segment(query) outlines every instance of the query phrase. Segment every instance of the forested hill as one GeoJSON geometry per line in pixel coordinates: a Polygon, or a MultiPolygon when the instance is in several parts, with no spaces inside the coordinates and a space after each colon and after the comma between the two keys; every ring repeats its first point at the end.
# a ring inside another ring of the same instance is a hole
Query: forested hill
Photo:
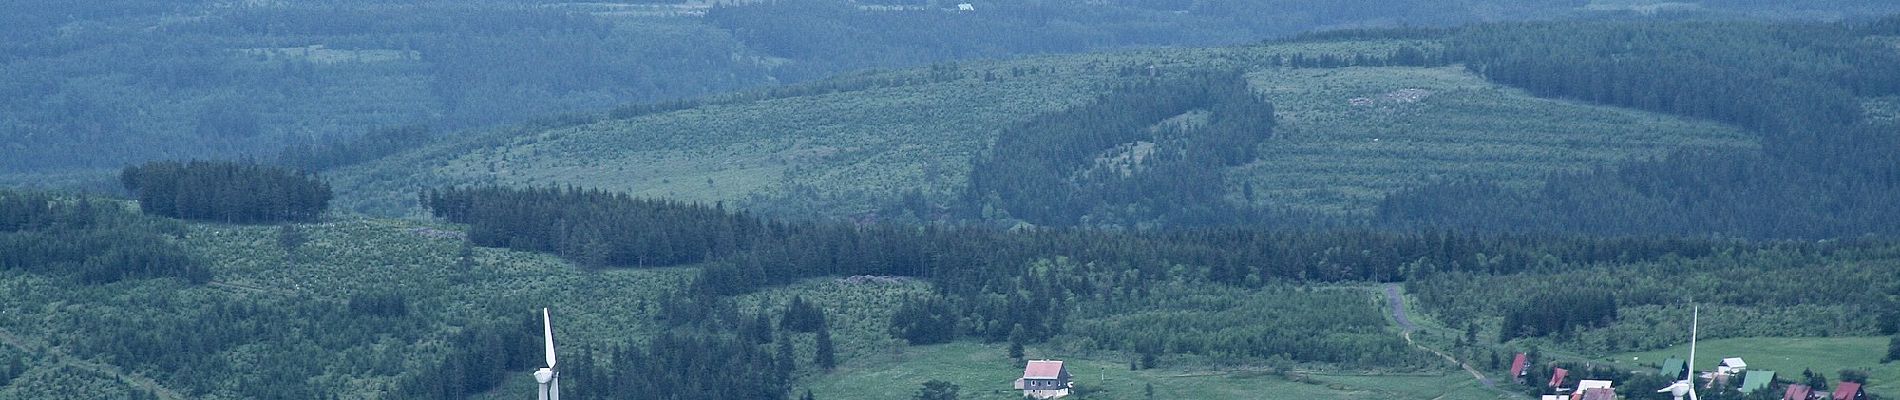
{"type": "Polygon", "coordinates": [[[597,112],[619,104],[676,99],[817,78],[859,68],[905,66],[952,60],[1151,46],[1190,46],[1244,43],[1321,28],[1384,26],[1445,26],[1469,22],[1658,13],[1675,17],[1762,15],[1808,19],[1850,18],[1899,9],[1893,2],[1866,0],[1791,2],[1714,0],[1691,3],[1606,0],[1479,1],[1383,0],[1344,3],[1306,0],[971,1],[974,11],[956,12],[956,2],[918,0],[725,2],[651,1],[580,3],[536,0],[257,2],[123,0],[9,4],[0,20],[0,112],[0,183],[60,184],[52,179],[103,180],[112,169],[153,159],[273,157],[286,146],[321,146],[389,129],[424,125],[445,133],[572,112],[597,112]]]}
{"type": "Polygon", "coordinates": [[[854,75],[786,88],[620,110],[610,115],[444,143],[334,174],[345,206],[359,211],[414,213],[413,192],[447,185],[576,186],[613,190],[649,197],[723,203],[774,216],[1141,227],[1210,225],[1349,226],[1623,234],[1705,234],[1776,238],[1891,234],[1900,209],[1893,127],[1896,103],[1894,18],[1879,21],[1826,24],[1657,20],[1497,24],[1442,30],[1340,31],[1254,46],[1130,51],[955,64],[854,75]]]}

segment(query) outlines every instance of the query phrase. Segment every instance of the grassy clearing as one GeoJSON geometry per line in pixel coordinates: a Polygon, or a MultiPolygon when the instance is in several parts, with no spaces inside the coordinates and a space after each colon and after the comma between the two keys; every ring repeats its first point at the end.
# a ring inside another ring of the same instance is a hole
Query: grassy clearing
{"type": "MultiPolygon", "coordinates": [[[[1070,357],[1033,347],[1027,349],[1029,358],[1062,358],[1072,373],[1082,399],[1143,399],[1147,385],[1154,385],[1154,399],[1252,399],[1287,398],[1334,399],[1385,398],[1412,399],[1496,399],[1499,395],[1476,387],[1476,382],[1461,373],[1406,375],[1296,374],[1308,377],[1309,382],[1296,382],[1281,374],[1250,370],[1207,370],[1168,368],[1130,371],[1125,361],[1070,357]]],[[[1007,358],[1005,345],[958,342],[949,344],[895,348],[880,354],[850,360],[832,373],[808,377],[803,385],[821,399],[896,399],[911,396],[924,381],[939,379],[958,384],[965,399],[1020,399],[1020,392],[1010,389],[1014,379],[1020,376],[1022,366],[1007,358]]]]}
{"type": "MultiPolygon", "coordinates": [[[[1751,370],[1773,370],[1780,379],[1798,379],[1805,368],[1827,376],[1832,380],[1839,378],[1838,370],[1856,369],[1870,372],[1868,391],[1886,396],[1900,393],[1900,363],[1879,364],[1879,359],[1885,352],[1889,337],[1778,338],[1768,337],[1750,337],[1698,341],[1695,364],[1699,370],[1710,370],[1724,357],[1742,357],[1751,370]]],[[[1651,368],[1669,356],[1684,357],[1688,356],[1688,345],[1683,345],[1660,350],[1617,354],[1603,359],[1632,369],[1651,368]]]]}
{"type": "Polygon", "coordinates": [[[1358,67],[1353,68],[1269,70],[1252,73],[1249,80],[1275,103],[1279,120],[1278,137],[1261,145],[1261,159],[1231,172],[1236,185],[1251,185],[1258,195],[1253,203],[1327,212],[1366,212],[1390,192],[1436,180],[1488,179],[1519,188],[1535,185],[1552,172],[1582,170],[1626,159],[1656,157],[1683,147],[1751,147],[1752,139],[1739,130],[1725,126],[1636,111],[1539,98],[1483,80],[1461,68],[1358,67]]]}

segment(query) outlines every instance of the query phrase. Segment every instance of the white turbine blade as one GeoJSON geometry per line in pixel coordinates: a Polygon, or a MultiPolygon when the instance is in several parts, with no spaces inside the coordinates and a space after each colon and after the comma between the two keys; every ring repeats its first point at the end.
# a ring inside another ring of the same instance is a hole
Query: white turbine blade
{"type": "Polygon", "coordinates": [[[549,400],[550,390],[549,383],[540,383],[538,393],[539,391],[539,400],[549,400]]]}
{"type": "Polygon", "coordinates": [[[1697,374],[1693,367],[1693,363],[1696,355],[1696,339],[1698,334],[1699,324],[1699,306],[1692,306],[1692,329],[1690,355],[1688,362],[1689,375],[1686,380],[1688,384],[1688,392],[1690,400],[1700,400],[1695,391],[1694,382],[1697,374]]]}
{"type": "Polygon", "coordinates": [[[549,392],[549,400],[559,400],[559,395],[558,372],[553,379],[549,382],[550,387],[549,392]]]}
{"type": "Polygon", "coordinates": [[[551,322],[548,309],[544,307],[544,336],[546,343],[546,360],[548,368],[554,368],[556,364],[554,341],[552,337],[551,322]]]}

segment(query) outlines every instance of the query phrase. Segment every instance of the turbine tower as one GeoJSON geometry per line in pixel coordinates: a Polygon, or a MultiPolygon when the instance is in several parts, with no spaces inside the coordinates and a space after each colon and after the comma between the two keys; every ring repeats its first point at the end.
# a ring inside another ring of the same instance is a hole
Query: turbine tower
{"type": "Polygon", "coordinates": [[[1690,353],[1687,365],[1688,372],[1687,377],[1657,391],[1671,393],[1675,400],[1683,400],[1685,393],[1690,400],[1699,400],[1693,389],[1693,382],[1696,375],[1693,365],[1696,351],[1696,339],[1699,322],[1699,307],[1693,307],[1692,312],[1692,328],[1690,353]]]}
{"type": "Polygon", "coordinates": [[[544,323],[544,335],[546,346],[546,357],[547,367],[538,370],[532,374],[539,385],[539,400],[559,400],[558,372],[555,370],[556,362],[554,345],[548,309],[544,307],[543,311],[544,323]]]}

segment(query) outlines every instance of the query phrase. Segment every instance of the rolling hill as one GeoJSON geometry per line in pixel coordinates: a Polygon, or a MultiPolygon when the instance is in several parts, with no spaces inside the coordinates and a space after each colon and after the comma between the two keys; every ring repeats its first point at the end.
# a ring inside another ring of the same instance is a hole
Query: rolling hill
{"type": "Polygon", "coordinates": [[[971,159],[984,153],[997,133],[1040,114],[1085,103],[1115,84],[1206,69],[1242,69],[1254,91],[1273,103],[1281,130],[1258,146],[1259,159],[1226,170],[1226,190],[1235,202],[1334,214],[1365,214],[1386,194],[1432,181],[1490,179],[1529,188],[1551,173],[1588,170],[1621,161],[1654,158],[1687,148],[1752,148],[1758,145],[1740,130],[1718,124],[1632,110],[1533,97],[1521,91],[1488,82],[1461,67],[1345,66],[1334,68],[1288,68],[1277,61],[1296,57],[1384,56],[1402,48],[1434,48],[1437,42],[1408,40],[1308,41],[1232,48],[1147,50],[940,65],[931,68],[868,73],[814,84],[819,87],[854,81],[918,81],[857,90],[723,103],[621,119],[606,118],[552,129],[506,130],[473,139],[452,141],[333,173],[343,208],[372,213],[415,215],[411,192],[444,185],[577,186],[627,192],[640,196],[732,204],[776,215],[862,216],[915,191],[936,202],[946,202],[967,183],[971,159]]]}

